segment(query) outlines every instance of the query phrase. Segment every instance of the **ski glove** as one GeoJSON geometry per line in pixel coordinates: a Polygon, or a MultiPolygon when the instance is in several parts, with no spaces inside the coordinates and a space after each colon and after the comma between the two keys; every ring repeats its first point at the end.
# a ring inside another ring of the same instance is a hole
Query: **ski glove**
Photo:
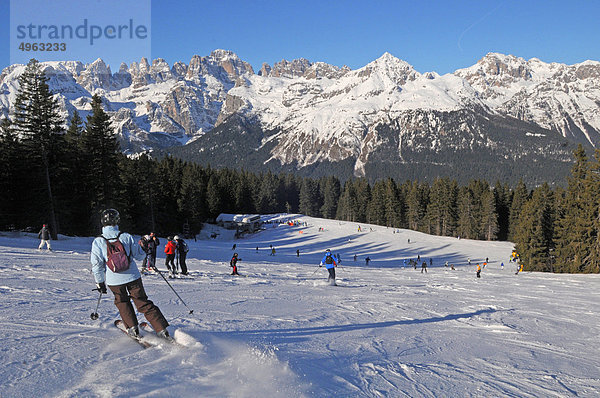
{"type": "Polygon", "coordinates": [[[107,289],[105,283],[106,282],[101,282],[96,284],[97,288],[96,290],[97,290],[103,294],[105,294],[107,293],[107,289]]]}

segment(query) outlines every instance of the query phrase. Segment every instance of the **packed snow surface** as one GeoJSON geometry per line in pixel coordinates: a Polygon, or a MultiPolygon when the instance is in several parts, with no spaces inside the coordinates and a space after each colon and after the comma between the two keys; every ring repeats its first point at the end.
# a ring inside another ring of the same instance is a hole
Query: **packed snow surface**
{"type": "MultiPolygon", "coordinates": [[[[159,274],[142,277],[147,293],[171,322],[170,331],[185,348],[164,344],[145,350],[111,325],[118,315],[111,296],[102,296],[96,321],[90,319],[98,298],[90,270],[89,255],[92,238],[62,237],[53,243],[53,252],[37,251],[37,235],[0,232],[0,397],[453,397],[593,397],[600,393],[600,318],[596,307],[600,297],[600,275],[560,275],[526,272],[515,275],[515,264],[507,262],[513,246],[508,242],[485,242],[436,236],[376,226],[343,222],[290,215],[282,216],[303,222],[296,226],[276,223],[266,224],[266,230],[235,241],[230,233],[210,227],[190,243],[188,262],[192,277],[168,280],[184,301],[180,301],[159,274]],[[327,248],[342,256],[341,267],[337,268],[338,286],[327,286],[325,269],[317,267],[327,248]],[[433,264],[425,273],[403,265],[416,257],[433,264]],[[233,243],[239,256],[239,277],[229,275],[233,243]],[[475,264],[489,257],[480,279],[475,277],[475,264]],[[207,238],[212,232],[219,233],[216,239],[207,238]],[[444,266],[447,260],[456,270],[444,266]],[[271,256],[270,244],[277,250],[271,256]]],[[[157,263],[164,272],[163,238],[157,263]]]]}

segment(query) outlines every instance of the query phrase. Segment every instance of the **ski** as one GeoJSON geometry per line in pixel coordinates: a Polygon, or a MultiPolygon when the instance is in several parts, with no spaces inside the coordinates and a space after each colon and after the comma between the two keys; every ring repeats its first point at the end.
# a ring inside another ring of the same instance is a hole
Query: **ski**
{"type": "Polygon", "coordinates": [[[164,341],[172,344],[179,347],[185,347],[185,346],[179,343],[172,337],[168,339],[162,338],[164,337],[159,337],[156,332],[147,322],[144,321],[139,323],[139,328],[144,331],[152,334],[157,338],[161,339],[161,341],[164,341]]]}
{"type": "Polygon", "coordinates": [[[155,345],[145,340],[141,336],[137,338],[128,334],[124,324],[122,320],[118,319],[114,321],[114,326],[121,331],[126,335],[136,342],[145,349],[145,348],[149,348],[154,346],[155,345]]]}

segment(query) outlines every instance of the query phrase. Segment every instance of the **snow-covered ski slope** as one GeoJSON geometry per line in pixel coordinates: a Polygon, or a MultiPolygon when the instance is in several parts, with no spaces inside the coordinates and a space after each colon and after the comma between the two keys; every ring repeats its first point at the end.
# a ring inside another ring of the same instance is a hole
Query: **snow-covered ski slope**
{"type": "MultiPolygon", "coordinates": [[[[556,275],[526,272],[515,276],[515,266],[507,262],[513,244],[505,242],[486,242],[431,236],[415,232],[361,224],[336,221],[297,216],[309,226],[268,225],[266,230],[244,239],[233,240],[224,232],[216,239],[191,240],[188,262],[193,278],[168,280],[194,312],[192,316],[159,275],[144,276],[146,291],[171,322],[172,332],[189,347],[181,348],[170,345],[145,350],[111,325],[118,315],[110,296],[102,297],[96,322],[90,319],[98,298],[90,271],[89,254],[92,238],[63,238],[53,243],[54,253],[38,252],[36,235],[0,234],[0,397],[377,397],[594,397],[600,395],[600,317],[597,309],[600,298],[600,275],[556,275]],[[326,269],[316,267],[327,248],[341,255],[343,268],[337,268],[338,287],[326,286],[326,269]],[[420,254],[422,260],[434,259],[426,274],[402,265],[420,254]],[[233,242],[238,246],[240,277],[229,276],[233,242]],[[480,280],[475,277],[475,263],[490,258],[480,280]],[[455,272],[443,267],[446,260],[456,266],[455,272]],[[368,255],[372,260],[368,267],[364,263],[368,255]],[[270,244],[277,252],[271,257],[270,244]]],[[[163,238],[157,265],[164,270],[163,238]]]]}

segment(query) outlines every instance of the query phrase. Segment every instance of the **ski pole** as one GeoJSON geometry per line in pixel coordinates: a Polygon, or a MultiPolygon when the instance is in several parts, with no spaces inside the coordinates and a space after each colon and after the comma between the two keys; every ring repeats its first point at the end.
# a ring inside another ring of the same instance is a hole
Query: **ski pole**
{"type": "Polygon", "coordinates": [[[99,305],[102,295],[102,291],[101,293],[100,289],[94,289],[92,290],[97,290],[99,291],[99,295],[95,311],[92,313],[91,313],[90,317],[93,321],[94,320],[98,319],[99,316],[97,312],[98,310],[99,305]]]}
{"type": "Polygon", "coordinates": [[[317,270],[318,272],[319,268],[321,268],[321,267],[320,265],[311,275],[311,276],[315,274],[317,270]]]}
{"type": "Polygon", "coordinates": [[[191,310],[180,296],[175,290],[172,286],[164,276],[161,271],[156,268],[155,269],[168,285],[173,291],[175,294],[184,305],[189,310],[189,314],[193,314],[193,310],[191,310]]]}

